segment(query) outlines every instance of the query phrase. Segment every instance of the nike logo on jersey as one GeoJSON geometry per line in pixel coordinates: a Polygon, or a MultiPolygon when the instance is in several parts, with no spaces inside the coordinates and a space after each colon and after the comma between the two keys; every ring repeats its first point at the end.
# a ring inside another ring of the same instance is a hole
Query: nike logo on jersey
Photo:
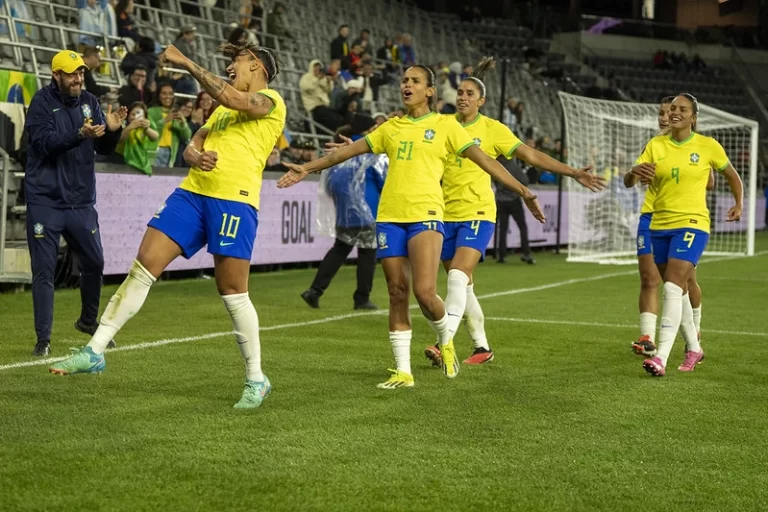
{"type": "Polygon", "coordinates": [[[223,247],[234,245],[234,242],[222,242],[224,241],[220,242],[220,246],[223,247]]]}
{"type": "Polygon", "coordinates": [[[460,315],[455,314],[448,312],[445,313],[449,316],[455,317],[459,317],[460,315]]]}
{"type": "Polygon", "coordinates": [[[60,108],[56,108],[51,111],[56,112],[60,110],[60,108]]]}

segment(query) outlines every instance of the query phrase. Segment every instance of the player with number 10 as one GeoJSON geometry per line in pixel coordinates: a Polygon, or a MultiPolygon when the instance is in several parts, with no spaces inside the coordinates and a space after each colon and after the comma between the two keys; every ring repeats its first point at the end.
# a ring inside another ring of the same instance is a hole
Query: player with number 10
{"type": "Polygon", "coordinates": [[[425,66],[412,66],[404,73],[401,84],[401,96],[408,113],[401,118],[390,119],[366,137],[335,151],[316,161],[303,165],[286,164],[290,169],[277,184],[282,187],[290,186],[306,177],[310,172],[317,172],[358,155],[370,152],[387,154],[390,162],[388,174],[382,193],[377,218],[378,256],[381,260],[387,283],[390,300],[389,321],[389,337],[397,366],[388,380],[378,386],[384,390],[414,386],[410,364],[411,324],[409,312],[409,295],[411,278],[415,295],[422,312],[440,336],[444,372],[449,379],[455,377],[459,369],[444,303],[437,293],[436,284],[444,232],[443,219],[444,204],[441,183],[446,159],[462,156],[475,163],[505,186],[519,193],[534,216],[541,222],[545,218],[534,195],[513,177],[498,163],[481,150],[453,116],[444,116],[435,112],[436,94],[434,72],[425,66]]]}

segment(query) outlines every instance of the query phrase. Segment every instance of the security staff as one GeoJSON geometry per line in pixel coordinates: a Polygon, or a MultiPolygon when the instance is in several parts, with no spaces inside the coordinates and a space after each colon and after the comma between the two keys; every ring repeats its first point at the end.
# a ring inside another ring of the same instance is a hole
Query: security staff
{"type": "Polygon", "coordinates": [[[95,182],[94,151],[104,155],[112,154],[117,144],[127,112],[124,107],[114,113],[111,108],[104,114],[95,95],[84,89],[84,72],[87,68],[81,56],[73,51],[61,51],[54,56],[51,66],[53,77],[51,84],[38,91],[30,103],[25,126],[29,149],[24,182],[27,205],[27,236],[31,259],[33,279],[32,290],[37,341],[33,356],[49,356],[54,304],[54,275],[61,235],[78,257],[82,306],[81,315],[74,325],[77,330],[91,335],[96,330],[104,263],[97,213],[94,207],[96,197],[95,182]]]}

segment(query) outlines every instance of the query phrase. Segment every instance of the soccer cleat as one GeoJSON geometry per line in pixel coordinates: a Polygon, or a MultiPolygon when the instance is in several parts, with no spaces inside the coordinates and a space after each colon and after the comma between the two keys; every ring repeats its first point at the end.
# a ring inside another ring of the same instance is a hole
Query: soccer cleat
{"type": "Polygon", "coordinates": [[[50,355],[50,341],[38,341],[35,346],[34,351],[33,349],[32,355],[36,357],[46,357],[50,355]]]}
{"type": "Polygon", "coordinates": [[[437,367],[442,367],[442,360],[440,348],[438,344],[432,346],[428,346],[425,350],[425,356],[432,362],[432,366],[437,367]]]}
{"type": "Polygon", "coordinates": [[[480,365],[484,364],[489,363],[494,360],[494,355],[493,351],[483,348],[476,348],[471,356],[464,360],[463,363],[469,365],[480,365]]]}
{"type": "Polygon", "coordinates": [[[415,384],[414,379],[412,375],[398,370],[388,369],[392,374],[388,380],[377,385],[377,388],[382,389],[413,388],[415,384]]]}
{"type": "Polygon", "coordinates": [[[646,359],[643,363],[643,367],[645,371],[656,377],[660,377],[665,375],[665,367],[660,358],[656,357],[651,358],[653,359],[646,359]]]}
{"type": "Polygon", "coordinates": [[[455,378],[459,372],[459,363],[457,358],[453,340],[451,339],[448,343],[440,347],[442,360],[442,369],[445,375],[450,379],[455,378]]]}
{"type": "MultiPolygon", "coordinates": [[[[85,334],[92,336],[94,335],[98,327],[98,324],[92,325],[84,323],[82,319],[78,319],[74,325],[75,329],[85,334]]],[[[116,348],[116,344],[113,338],[108,344],[107,348],[111,349],[116,348]]]]}
{"type": "Polygon", "coordinates": [[[685,358],[682,364],[678,368],[679,371],[684,372],[691,372],[695,370],[696,365],[700,363],[704,356],[703,350],[699,352],[687,351],[685,354],[685,358]]]}
{"type": "Polygon", "coordinates": [[[71,348],[72,355],[64,360],[54,364],[49,368],[49,372],[56,375],[72,375],[80,373],[93,373],[100,374],[105,370],[106,364],[104,354],[98,355],[93,352],[91,348],[86,346],[81,349],[71,348]]]}
{"type": "Polygon", "coordinates": [[[264,399],[268,396],[271,391],[271,384],[268,378],[264,375],[264,380],[259,382],[255,381],[247,380],[240,401],[233,406],[235,409],[252,409],[260,407],[264,399]]]}
{"type": "Polygon", "coordinates": [[[354,310],[377,310],[380,308],[370,301],[365,301],[367,302],[360,303],[356,303],[354,306],[354,310]]]}
{"type": "Polygon", "coordinates": [[[528,255],[524,255],[519,259],[524,262],[530,265],[535,265],[535,260],[532,256],[528,255]]]}
{"type": "Polygon", "coordinates": [[[302,299],[312,308],[319,309],[319,295],[311,289],[308,289],[301,293],[302,299]]]}
{"type": "Polygon", "coordinates": [[[650,336],[646,335],[642,335],[637,341],[632,343],[632,348],[635,353],[639,355],[643,355],[648,357],[652,357],[656,355],[657,349],[654,343],[650,340],[650,336]]]}

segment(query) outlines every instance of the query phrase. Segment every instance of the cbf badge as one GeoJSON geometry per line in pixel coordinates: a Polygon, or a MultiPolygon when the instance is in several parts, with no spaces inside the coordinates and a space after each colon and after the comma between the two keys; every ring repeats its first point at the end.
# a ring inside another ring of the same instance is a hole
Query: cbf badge
{"type": "Polygon", "coordinates": [[[38,223],[37,223],[33,226],[34,232],[34,233],[35,238],[43,238],[44,236],[43,231],[44,233],[44,228],[42,224],[38,223]]]}
{"type": "Polygon", "coordinates": [[[92,113],[90,105],[87,104],[83,104],[81,108],[83,115],[84,120],[89,124],[92,120],[92,113]]]}
{"type": "Polygon", "coordinates": [[[166,203],[163,203],[157,210],[154,215],[155,218],[159,218],[160,215],[166,207],[166,203]]]}
{"type": "Polygon", "coordinates": [[[378,236],[378,240],[379,246],[380,249],[384,249],[387,248],[387,238],[386,233],[381,232],[378,236]]]}

